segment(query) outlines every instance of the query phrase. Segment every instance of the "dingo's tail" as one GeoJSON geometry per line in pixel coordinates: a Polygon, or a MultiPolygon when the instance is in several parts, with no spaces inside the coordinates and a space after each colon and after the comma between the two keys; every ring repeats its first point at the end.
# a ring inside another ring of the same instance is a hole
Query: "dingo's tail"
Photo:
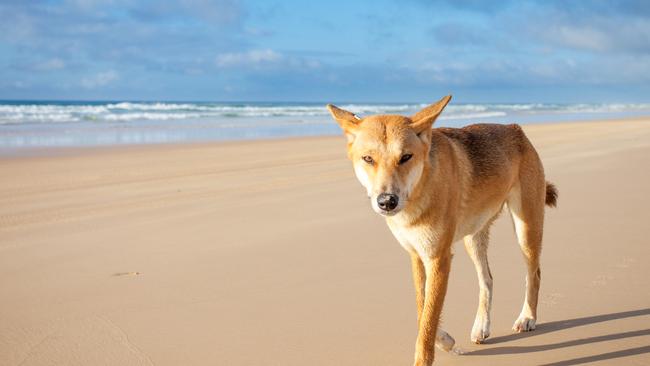
{"type": "Polygon", "coordinates": [[[546,196],[545,201],[546,205],[550,206],[551,207],[557,207],[558,191],[556,187],[553,183],[547,181],[546,184],[546,196]]]}

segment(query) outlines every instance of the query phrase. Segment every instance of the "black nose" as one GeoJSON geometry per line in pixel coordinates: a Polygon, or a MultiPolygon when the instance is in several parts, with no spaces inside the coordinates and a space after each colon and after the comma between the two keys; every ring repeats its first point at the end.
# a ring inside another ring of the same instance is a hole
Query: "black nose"
{"type": "Polygon", "coordinates": [[[398,203],[398,199],[397,195],[391,194],[383,193],[379,195],[378,194],[377,200],[378,206],[383,210],[387,211],[391,211],[397,207],[398,203]]]}

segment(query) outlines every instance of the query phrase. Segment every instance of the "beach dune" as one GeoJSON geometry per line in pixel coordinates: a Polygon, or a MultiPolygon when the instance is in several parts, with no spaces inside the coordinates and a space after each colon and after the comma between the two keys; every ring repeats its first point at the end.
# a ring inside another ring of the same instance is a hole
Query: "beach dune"
{"type": "MultiPolygon", "coordinates": [[[[382,218],[374,213],[346,158],[344,136],[243,142],[40,150],[17,156],[0,157],[0,365],[411,365],[416,332],[416,310],[408,257],[389,232],[382,218]]],[[[510,329],[519,312],[524,297],[524,266],[509,217],[504,213],[492,230],[490,261],[495,281],[491,337],[485,345],[472,345],[469,338],[478,300],[477,277],[461,243],[457,243],[442,325],[466,352],[459,357],[437,351],[437,365],[509,365],[650,364],[650,245],[647,234],[650,217],[650,118],[628,120],[530,125],[523,127],[544,161],[547,176],[560,190],[558,209],[547,209],[538,326],[535,332],[513,335],[510,329]]]]}

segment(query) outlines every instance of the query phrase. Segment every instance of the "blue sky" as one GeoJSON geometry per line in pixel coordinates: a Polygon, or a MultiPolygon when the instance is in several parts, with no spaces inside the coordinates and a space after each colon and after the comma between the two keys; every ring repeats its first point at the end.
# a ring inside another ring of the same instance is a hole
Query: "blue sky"
{"type": "Polygon", "coordinates": [[[33,1],[1,0],[0,11],[0,99],[204,100],[211,101],[312,101],[427,102],[451,92],[459,102],[650,102],[650,1],[489,1],[467,0],[444,1],[394,0],[356,1],[294,1],[180,0],[176,1],[94,0],[33,1]]]}

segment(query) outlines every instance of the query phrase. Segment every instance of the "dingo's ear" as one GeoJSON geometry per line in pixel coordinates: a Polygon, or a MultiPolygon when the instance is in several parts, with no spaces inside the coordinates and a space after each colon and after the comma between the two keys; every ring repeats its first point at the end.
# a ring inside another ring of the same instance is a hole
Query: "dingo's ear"
{"type": "Polygon", "coordinates": [[[412,122],[411,126],[415,131],[418,135],[425,130],[430,129],[434,122],[440,114],[451,99],[451,95],[447,95],[437,102],[426,107],[411,117],[412,122]]]}
{"type": "Polygon", "coordinates": [[[361,119],[354,114],[345,110],[339,108],[331,104],[328,104],[327,107],[332,116],[338,123],[345,133],[348,138],[348,142],[352,142],[354,138],[354,133],[358,126],[361,121],[361,119]]]}

